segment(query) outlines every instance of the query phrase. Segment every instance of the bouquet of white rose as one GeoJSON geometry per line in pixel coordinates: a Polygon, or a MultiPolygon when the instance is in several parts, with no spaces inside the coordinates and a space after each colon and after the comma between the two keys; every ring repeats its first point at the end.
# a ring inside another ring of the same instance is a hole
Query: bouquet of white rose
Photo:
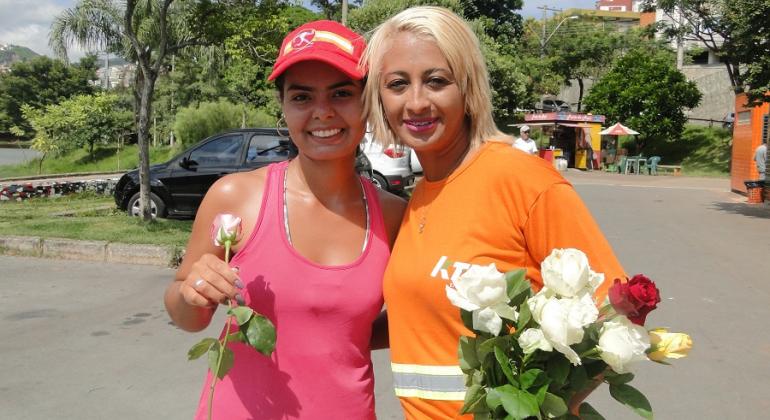
{"type": "Polygon", "coordinates": [[[474,266],[446,287],[447,296],[454,305],[459,307],[464,324],[475,333],[475,337],[460,337],[459,350],[460,366],[466,377],[466,395],[462,413],[473,413],[476,419],[570,418],[576,416],[597,419],[603,418],[583,399],[602,382],[608,383],[611,395],[643,417],[652,418],[652,408],[643,394],[628,384],[633,379],[632,366],[643,359],[666,363],[665,359],[684,357],[692,346],[690,336],[672,333],[664,329],[647,330],[643,327],[646,316],[660,301],[659,293],[653,282],[640,274],[625,282],[616,279],[605,302],[594,302],[594,292],[604,281],[604,275],[591,270],[586,255],[577,249],[556,249],[540,264],[544,287],[537,293],[533,292],[523,269],[502,274],[492,264],[486,267],[474,266]]]}

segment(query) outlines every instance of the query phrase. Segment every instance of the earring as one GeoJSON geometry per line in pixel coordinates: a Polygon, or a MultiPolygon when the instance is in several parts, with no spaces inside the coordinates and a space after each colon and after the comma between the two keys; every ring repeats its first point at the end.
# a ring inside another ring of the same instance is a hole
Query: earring
{"type": "Polygon", "coordinates": [[[288,131],[285,121],[285,117],[283,113],[281,113],[280,118],[277,120],[276,125],[276,130],[279,137],[284,138],[288,138],[290,137],[286,134],[288,131]]]}

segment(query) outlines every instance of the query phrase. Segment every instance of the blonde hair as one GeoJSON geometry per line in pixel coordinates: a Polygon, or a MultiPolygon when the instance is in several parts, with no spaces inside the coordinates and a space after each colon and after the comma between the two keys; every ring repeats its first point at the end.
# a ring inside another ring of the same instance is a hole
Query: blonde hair
{"type": "Polygon", "coordinates": [[[367,82],[364,91],[364,115],[371,126],[374,138],[382,144],[388,145],[401,143],[387,122],[379,91],[382,80],[381,70],[385,52],[389,48],[391,39],[399,33],[405,32],[426,38],[435,42],[447,61],[464,99],[465,114],[469,124],[470,146],[474,148],[493,138],[501,139],[506,136],[496,127],[492,115],[491,93],[487,69],[481,51],[478,39],[465,21],[448,9],[431,6],[423,6],[409,8],[395,15],[383,23],[375,30],[361,59],[361,65],[369,70],[367,82]]]}

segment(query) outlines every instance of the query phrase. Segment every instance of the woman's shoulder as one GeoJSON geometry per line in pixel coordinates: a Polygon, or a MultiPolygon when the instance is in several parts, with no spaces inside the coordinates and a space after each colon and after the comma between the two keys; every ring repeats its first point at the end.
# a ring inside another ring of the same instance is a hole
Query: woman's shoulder
{"type": "Polygon", "coordinates": [[[481,167],[499,174],[509,180],[515,180],[521,182],[535,182],[537,181],[549,184],[556,182],[567,182],[561,174],[554,168],[552,163],[538,156],[527,153],[513,147],[509,144],[489,141],[485,146],[481,158],[482,163],[481,167]]]}
{"type": "Polygon", "coordinates": [[[403,198],[379,188],[377,188],[377,198],[381,208],[386,231],[387,231],[391,247],[394,242],[401,224],[402,218],[408,202],[403,198]]]}
{"type": "Polygon", "coordinates": [[[200,207],[218,213],[229,213],[238,214],[247,213],[251,209],[259,209],[263,194],[266,189],[266,184],[270,167],[264,167],[255,170],[230,174],[223,177],[216,181],[208,190],[200,207]]]}

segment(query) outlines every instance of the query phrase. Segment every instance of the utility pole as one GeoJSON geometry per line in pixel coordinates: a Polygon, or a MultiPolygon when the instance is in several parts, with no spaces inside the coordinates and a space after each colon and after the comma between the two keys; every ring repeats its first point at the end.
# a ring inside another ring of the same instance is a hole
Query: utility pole
{"type": "Polygon", "coordinates": [[[547,38],[546,33],[547,12],[550,11],[557,12],[561,12],[563,9],[556,8],[552,8],[546,5],[541,6],[536,7],[542,10],[542,15],[541,24],[542,34],[540,38],[540,56],[543,57],[545,56],[545,47],[547,38]]]}
{"type": "Polygon", "coordinates": [[[342,25],[346,25],[348,10],[348,1],[346,0],[342,0],[341,17],[341,21],[342,25]]]}
{"type": "Polygon", "coordinates": [[[677,48],[676,65],[677,69],[681,71],[683,67],[684,57],[684,36],[683,29],[684,25],[683,20],[683,14],[681,9],[677,7],[675,11],[677,15],[676,19],[677,33],[676,41],[677,43],[677,48]]]}

